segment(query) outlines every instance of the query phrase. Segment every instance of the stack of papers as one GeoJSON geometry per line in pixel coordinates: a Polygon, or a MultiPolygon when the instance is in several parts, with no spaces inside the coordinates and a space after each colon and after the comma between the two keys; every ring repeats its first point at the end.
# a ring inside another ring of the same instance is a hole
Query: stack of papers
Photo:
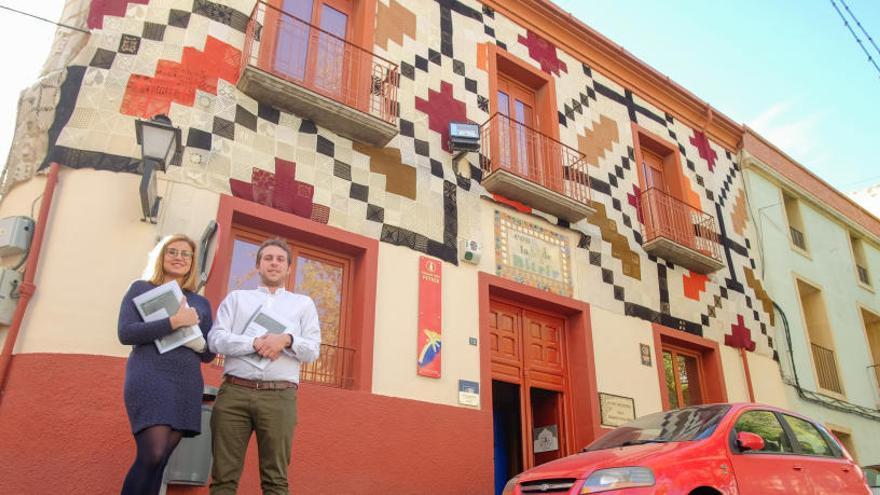
{"type": "MultiPolygon", "coordinates": [[[[133,299],[137,309],[144,322],[151,322],[168,318],[177,313],[180,307],[180,303],[184,298],[182,291],[176,281],[171,281],[148,291],[138,296],[133,299]]],[[[159,353],[163,354],[196,339],[203,336],[198,326],[188,326],[175,330],[170,334],[154,341],[159,353]]]]}
{"type": "MultiPolygon", "coordinates": [[[[242,332],[243,335],[255,338],[259,337],[267,333],[280,334],[285,333],[291,326],[279,315],[264,307],[260,307],[251,317],[242,332]]],[[[261,370],[265,369],[271,361],[267,358],[260,356],[257,352],[240,357],[245,361],[261,370]]]]}

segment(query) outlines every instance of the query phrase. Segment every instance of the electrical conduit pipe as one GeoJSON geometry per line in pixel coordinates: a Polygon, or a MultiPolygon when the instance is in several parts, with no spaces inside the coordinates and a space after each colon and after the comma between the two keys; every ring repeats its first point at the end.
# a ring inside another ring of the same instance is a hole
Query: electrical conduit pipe
{"type": "Polygon", "coordinates": [[[40,209],[22,283],[20,287],[20,297],[0,355],[0,405],[5,393],[5,387],[12,358],[12,354],[28,304],[36,290],[34,281],[43,239],[57,181],[58,172],[60,164],[53,162],[50,166],[47,180],[42,197],[40,209]]]}

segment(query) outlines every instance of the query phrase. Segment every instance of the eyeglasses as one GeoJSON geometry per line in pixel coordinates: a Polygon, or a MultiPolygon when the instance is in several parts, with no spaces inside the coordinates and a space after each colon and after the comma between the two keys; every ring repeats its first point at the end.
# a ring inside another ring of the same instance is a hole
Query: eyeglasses
{"type": "Polygon", "coordinates": [[[178,255],[183,258],[188,259],[192,258],[194,252],[187,250],[178,250],[174,248],[167,248],[164,255],[173,258],[178,257],[178,255]]]}

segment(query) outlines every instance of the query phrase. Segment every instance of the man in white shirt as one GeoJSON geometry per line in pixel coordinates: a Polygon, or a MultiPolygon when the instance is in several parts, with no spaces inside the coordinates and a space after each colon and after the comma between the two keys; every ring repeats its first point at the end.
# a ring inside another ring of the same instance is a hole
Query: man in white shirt
{"type": "Polygon", "coordinates": [[[320,353],[321,334],[315,303],[307,296],[289,292],[283,289],[290,270],[291,253],[287,243],[280,239],[270,239],[262,243],[257,253],[256,266],[263,285],[257,289],[234,291],[228,294],[219,307],[214,324],[208,336],[208,344],[213,352],[225,355],[224,380],[213,409],[212,422],[213,464],[210,491],[212,495],[235,494],[243,467],[246,449],[252,433],[256,432],[262,492],[266,494],[289,494],[287,473],[290,462],[292,437],[296,421],[296,399],[301,363],[313,362],[320,353]],[[285,331],[255,337],[244,331],[254,315],[262,310],[283,320],[285,331]],[[262,357],[269,362],[263,369],[254,364],[262,357]]]}

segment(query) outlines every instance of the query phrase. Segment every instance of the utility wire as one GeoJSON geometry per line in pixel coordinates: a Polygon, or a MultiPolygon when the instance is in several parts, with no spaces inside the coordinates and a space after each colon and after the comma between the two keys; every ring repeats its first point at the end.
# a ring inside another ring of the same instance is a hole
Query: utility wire
{"type": "Polygon", "coordinates": [[[869,34],[864,28],[855,15],[851,10],[844,0],[839,0],[847,12],[855,22],[858,27],[868,40],[878,54],[880,54],[880,49],[869,34]]]}
{"type": "Polygon", "coordinates": [[[872,64],[880,75],[880,67],[874,59],[871,54],[864,45],[862,41],[856,33],[852,28],[850,24],[839,8],[834,0],[830,0],[832,5],[840,17],[843,21],[846,27],[858,43],[862,50],[868,58],[868,61],[872,64]]]}
{"type": "Polygon", "coordinates": [[[0,5],[0,9],[2,9],[37,19],[57,26],[81,32],[86,34],[90,34],[90,31],[81,28],[68,25],[50,20],[36,15],[14,9],[4,5],[0,5]]]}

